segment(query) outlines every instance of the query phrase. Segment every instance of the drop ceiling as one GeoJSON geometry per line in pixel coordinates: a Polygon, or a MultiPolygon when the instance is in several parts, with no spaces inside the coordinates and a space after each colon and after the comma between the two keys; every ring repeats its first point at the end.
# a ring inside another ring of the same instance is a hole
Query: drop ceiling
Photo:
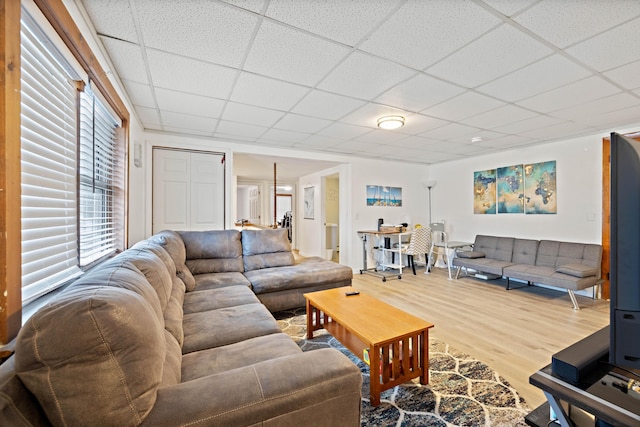
{"type": "Polygon", "coordinates": [[[241,0],[77,0],[91,22],[141,122],[147,130],[197,136],[264,147],[290,148],[308,153],[309,160],[322,153],[430,164],[586,135],[612,131],[640,123],[640,1],[634,0],[241,0]],[[377,129],[377,118],[386,115],[404,115],[406,125],[394,131],[377,129]]]}

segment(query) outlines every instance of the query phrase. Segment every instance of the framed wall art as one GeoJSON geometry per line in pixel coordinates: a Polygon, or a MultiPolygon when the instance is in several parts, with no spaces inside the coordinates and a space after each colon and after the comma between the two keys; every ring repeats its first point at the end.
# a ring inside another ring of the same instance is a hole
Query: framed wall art
{"type": "Polygon", "coordinates": [[[312,186],[304,188],[304,214],[303,219],[314,219],[314,198],[315,188],[312,186]]]}

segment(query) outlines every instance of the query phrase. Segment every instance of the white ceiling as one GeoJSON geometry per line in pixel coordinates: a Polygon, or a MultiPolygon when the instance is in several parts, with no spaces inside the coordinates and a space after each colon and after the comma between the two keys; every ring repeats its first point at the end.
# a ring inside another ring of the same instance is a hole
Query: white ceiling
{"type": "Polygon", "coordinates": [[[81,0],[144,127],[154,131],[211,137],[220,140],[307,151],[310,160],[319,152],[429,164],[618,129],[640,123],[640,0],[628,0],[166,0],[81,0]],[[379,116],[398,113],[406,118],[405,126],[392,132],[376,129],[379,116]],[[482,142],[472,142],[472,137],[482,137],[482,142]]]}

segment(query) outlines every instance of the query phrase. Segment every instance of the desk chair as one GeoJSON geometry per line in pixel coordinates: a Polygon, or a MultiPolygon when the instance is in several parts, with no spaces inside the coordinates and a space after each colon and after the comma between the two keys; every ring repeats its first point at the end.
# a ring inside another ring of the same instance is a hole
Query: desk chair
{"type": "Polygon", "coordinates": [[[429,251],[426,275],[430,272],[433,265],[433,255],[439,255],[444,261],[444,257],[447,257],[446,263],[449,270],[449,275],[451,275],[450,270],[451,267],[448,258],[448,237],[445,228],[445,224],[441,222],[430,224],[431,234],[431,243],[429,251]]]}

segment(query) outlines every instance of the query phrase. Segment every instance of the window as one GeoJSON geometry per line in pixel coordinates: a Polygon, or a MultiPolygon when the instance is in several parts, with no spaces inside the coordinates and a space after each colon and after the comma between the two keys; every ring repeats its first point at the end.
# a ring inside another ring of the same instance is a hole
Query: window
{"type": "Polygon", "coordinates": [[[79,214],[80,222],[80,266],[86,266],[115,252],[117,248],[117,196],[122,193],[118,171],[122,166],[118,161],[117,139],[116,137],[120,122],[88,85],[80,95],[80,210],[79,214]]]}
{"type": "Polygon", "coordinates": [[[25,304],[65,283],[82,272],[83,268],[124,247],[124,181],[123,144],[121,122],[90,84],[84,84],[86,76],[80,76],[28,12],[23,8],[21,23],[21,168],[22,262],[22,300],[25,304]]]}

